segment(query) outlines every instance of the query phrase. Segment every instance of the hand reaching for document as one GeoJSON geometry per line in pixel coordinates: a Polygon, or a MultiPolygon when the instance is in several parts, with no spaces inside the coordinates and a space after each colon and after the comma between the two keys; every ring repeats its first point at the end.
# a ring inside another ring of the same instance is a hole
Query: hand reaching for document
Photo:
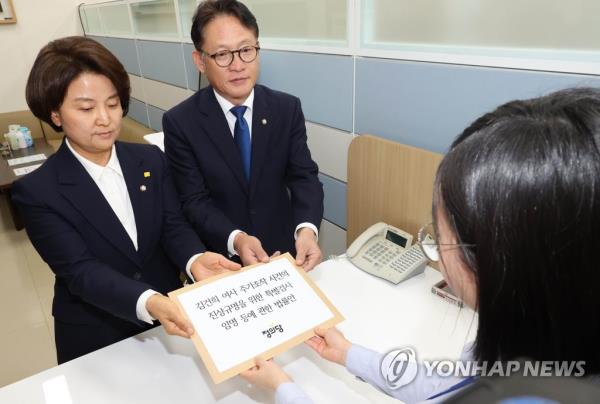
{"type": "Polygon", "coordinates": [[[313,230],[309,228],[301,228],[298,232],[297,239],[295,245],[297,253],[296,256],[296,265],[300,266],[307,272],[313,269],[316,265],[320,263],[322,258],[322,254],[318,244],[316,236],[313,230]]]}
{"type": "Polygon", "coordinates": [[[347,353],[352,345],[336,327],[328,329],[318,328],[314,330],[317,335],[304,342],[323,358],[332,362],[345,366],[346,362],[347,353]]]}
{"type": "Polygon", "coordinates": [[[195,281],[200,281],[221,273],[228,271],[235,271],[241,268],[239,264],[229,260],[220,254],[209,252],[205,252],[197,258],[194,261],[191,266],[190,271],[195,281]]]}
{"type": "Polygon", "coordinates": [[[264,360],[256,358],[256,366],[239,374],[240,376],[250,383],[258,387],[274,391],[278,388],[280,384],[293,381],[273,360],[264,360]]]}
{"type": "Polygon", "coordinates": [[[234,248],[241,260],[244,266],[253,265],[259,263],[265,263],[269,262],[269,256],[262,247],[262,245],[259,239],[253,236],[251,236],[245,233],[239,233],[235,236],[234,243],[234,248]]]}
{"type": "Polygon", "coordinates": [[[193,335],[194,331],[192,324],[190,323],[182,313],[177,305],[167,297],[157,293],[151,296],[146,303],[146,308],[150,315],[162,324],[168,335],[177,335],[182,337],[189,338],[193,335]]]}

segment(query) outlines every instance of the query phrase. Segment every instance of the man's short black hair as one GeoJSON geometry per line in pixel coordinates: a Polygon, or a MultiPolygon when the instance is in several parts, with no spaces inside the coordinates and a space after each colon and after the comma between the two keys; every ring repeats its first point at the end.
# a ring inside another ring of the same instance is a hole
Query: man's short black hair
{"type": "Polygon", "coordinates": [[[191,30],[191,37],[195,47],[198,51],[202,50],[204,40],[203,31],[206,25],[216,17],[220,15],[228,15],[237,18],[243,26],[253,31],[257,39],[259,35],[259,28],[255,17],[249,9],[242,3],[236,0],[206,0],[199,4],[193,18],[191,30]]]}

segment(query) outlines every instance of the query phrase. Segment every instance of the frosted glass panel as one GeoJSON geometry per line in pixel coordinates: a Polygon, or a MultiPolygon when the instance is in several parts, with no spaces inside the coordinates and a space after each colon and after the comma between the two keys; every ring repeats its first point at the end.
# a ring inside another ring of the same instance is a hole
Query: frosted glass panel
{"type": "Polygon", "coordinates": [[[177,37],[178,33],[175,9],[173,0],[155,0],[153,1],[138,3],[131,3],[131,9],[136,33],[144,36],[167,37],[177,37]]]}
{"type": "Polygon", "coordinates": [[[364,0],[363,17],[363,43],[367,45],[374,44],[430,45],[474,47],[511,48],[549,50],[582,51],[600,50],[600,2],[596,0],[530,0],[526,1],[512,0],[364,0]]]}
{"type": "Polygon", "coordinates": [[[347,0],[245,0],[244,2],[257,18],[260,30],[260,37],[264,38],[284,40],[291,40],[295,42],[323,42],[327,43],[338,42],[347,43],[347,0]]]}
{"type": "Polygon", "coordinates": [[[179,6],[180,18],[182,29],[182,35],[187,38],[190,38],[190,34],[193,16],[197,7],[198,1],[196,0],[179,0],[179,6]]]}
{"type": "Polygon", "coordinates": [[[101,19],[106,33],[109,34],[130,34],[132,33],[129,16],[128,7],[125,3],[118,5],[113,5],[101,7],[99,9],[101,19]]]}
{"type": "Polygon", "coordinates": [[[85,6],[82,6],[78,8],[78,13],[83,27],[83,31],[86,33],[90,32],[89,31],[85,10],[85,6]]]}
{"type": "Polygon", "coordinates": [[[87,27],[86,33],[103,33],[101,25],[99,12],[98,7],[88,8],[90,7],[84,9],[84,21],[85,19],[84,27],[87,27]]]}

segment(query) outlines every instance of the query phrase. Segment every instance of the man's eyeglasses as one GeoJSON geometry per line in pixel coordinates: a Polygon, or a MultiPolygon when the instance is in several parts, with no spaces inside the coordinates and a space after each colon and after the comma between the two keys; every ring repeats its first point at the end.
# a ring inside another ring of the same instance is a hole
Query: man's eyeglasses
{"type": "Polygon", "coordinates": [[[452,246],[457,247],[472,247],[476,244],[453,243],[445,244],[441,244],[437,242],[437,238],[433,223],[429,223],[420,228],[417,237],[417,243],[420,247],[426,258],[433,262],[438,262],[440,259],[440,255],[439,246],[444,245],[452,246]]]}
{"type": "Polygon", "coordinates": [[[219,51],[213,54],[209,54],[203,50],[202,52],[214,60],[217,65],[221,67],[227,67],[231,65],[234,59],[234,56],[237,52],[239,59],[246,63],[253,62],[256,58],[260,49],[260,46],[245,46],[237,50],[225,50],[219,51]]]}

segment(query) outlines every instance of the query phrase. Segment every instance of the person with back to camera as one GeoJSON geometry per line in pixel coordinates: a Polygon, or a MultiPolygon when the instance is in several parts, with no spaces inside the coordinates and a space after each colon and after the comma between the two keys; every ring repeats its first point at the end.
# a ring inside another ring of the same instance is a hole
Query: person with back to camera
{"type": "Polygon", "coordinates": [[[35,61],[27,82],[26,100],[34,115],[66,135],[60,148],[38,169],[15,182],[12,195],[24,218],[27,233],[33,245],[55,274],[55,291],[52,311],[55,321],[55,335],[58,363],[62,363],[149,329],[157,319],[169,334],[189,337],[193,332],[192,325],[164,294],[182,286],[179,274],[186,271],[196,279],[202,279],[227,270],[238,270],[240,266],[215,253],[208,252],[181,213],[178,199],[162,152],[155,146],[117,142],[123,117],[127,113],[130,94],[129,78],[121,63],[97,41],[83,37],[68,37],[53,41],[42,48],[35,61]]]}
{"type": "Polygon", "coordinates": [[[323,190],[318,178],[318,168],[312,159],[307,144],[305,122],[299,98],[256,84],[259,72],[260,49],[256,19],[244,4],[235,0],[208,0],[200,3],[193,18],[191,34],[195,49],[192,54],[193,62],[210,84],[164,114],[163,119],[165,149],[186,216],[208,247],[223,254],[236,255],[245,266],[268,261],[271,254],[289,252],[296,257],[296,263],[308,272],[321,261],[321,251],[317,242],[318,230],[323,214],[323,190]]]}
{"type": "MultiPolygon", "coordinates": [[[[600,243],[597,233],[600,226],[600,89],[576,88],[559,91],[536,99],[509,102],[477,119],[454,142],[438,168],[433,195],[433,224],[422,227],[418,238],[424,252],[431,261],[439,261],[441,272],[453,291],[469,306],[478,312],[479,321],[476,340],[464,348],[461,359],[491,363],[526,358],[536,361],[585,361],[584,369],[586,376],[600,373],[600,352],[597,347],[600,336],[600,305],[595,288],[600,282],[597,260],[600,243]],[[434,237],[435,242],[424,244],[426,233],[434,237]]],[[[352,373],[392,396],[409,403],[424,401],[439,402],[472,382],[474,378],[426,376],[422,364],[408,362],[408,366],[419,366],[414,382],[395,390],[388,388],[379,368],[383,355],[349,342],[336,328],[315,330],[317,335],[306,342],[322,357],[344,366],[352,373]]],[[[257,360],[257,366],[241,374],[250,383],[275,391],[277,403],[308,403],[312,402],[273,361],[257,360]]]]}

